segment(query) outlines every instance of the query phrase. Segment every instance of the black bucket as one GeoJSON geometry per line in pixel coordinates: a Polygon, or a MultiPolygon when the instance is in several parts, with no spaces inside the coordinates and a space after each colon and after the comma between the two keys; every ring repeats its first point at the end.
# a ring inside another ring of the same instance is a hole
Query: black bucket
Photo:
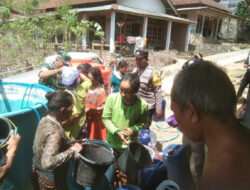
{"type": "Polygon", "coordinates": [[[12,128],[11,124],[8,122],[9,121],[3,118],[0,118],[0,146],[4,145],[9,139],[10,135],[10,132],[12,128]]]}
{"type": "Polygon", "coordinates": [[[6,164],[6,157],[3,150],[1,148],[0,150],[0,167],[6,164]]]}
{"type": "Polygon", "coordinates": [[[131,175],[137,172],[141,169],[145,167],[148,167],[152,165],[152,160],[149,151],[141,144],[137,142],[131,142],[128,146],[128,148],[119,158],[117,163],[119,168],[123,173],[127,175],[131,175]]]}
{"type": "Polygon", "coordinates": [[[113,151],[108,150],[108,148],[103,145],[98,144],[94,143],[85,143],[81,146],[83,146],[83,150],[80,155],[80,159],[77,161],[75,171],[75,177],[78,184],[83,185],[90,186],[94,186],[100,182],[109,166],[115,162],[115,158],[112,152],[113,151]]]}

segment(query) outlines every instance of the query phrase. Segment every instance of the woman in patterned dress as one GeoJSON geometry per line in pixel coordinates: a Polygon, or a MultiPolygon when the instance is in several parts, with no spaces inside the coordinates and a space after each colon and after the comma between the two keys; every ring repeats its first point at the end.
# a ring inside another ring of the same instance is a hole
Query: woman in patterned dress
{"type": "Polygon", "coordinates": [[[47,106],[49,110],[49,114],[41,120],[38,126],[35,137],[33,147],[34,156],[33,160],[32,173],[32,178],[33,186],[35,190],[68,190],[67,181],[67,174],[68,164],[69,160],[77,156],[77,153],[82,150],[82,146],[78,143],[71,145],[69,138],[65,135],[62,124],[71,116],[73,104],[73,100],[71,95],[64,91],[59,90],[54,92],[48,92],[46,96],[48,100],[47,106]]]}

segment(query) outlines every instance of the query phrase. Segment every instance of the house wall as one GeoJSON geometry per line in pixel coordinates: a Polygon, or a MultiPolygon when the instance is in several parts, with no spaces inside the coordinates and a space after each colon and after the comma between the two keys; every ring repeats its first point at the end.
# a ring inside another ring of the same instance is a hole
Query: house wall
{"type": "Polygon", "coordinates": [[[153,11],[160,13],[166,13],[166,8],[164,4],[163,4],[161,0],[117,0],[117,2],[118,4],[130,7],[142,9],[146,10],[153,11]]]}
{"type": "Polygon", "coordinates": [[[172,24],[171,41],[173,45],[173,48],[176,49],[180,51],[184,51],[185,47],[186,36],[187,30],[188,25],[187,24],[177,23],[173,22],[172,24]]]}

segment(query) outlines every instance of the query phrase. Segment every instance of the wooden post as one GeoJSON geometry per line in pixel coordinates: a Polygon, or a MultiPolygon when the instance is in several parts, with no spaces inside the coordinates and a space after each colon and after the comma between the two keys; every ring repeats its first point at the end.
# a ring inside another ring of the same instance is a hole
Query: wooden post
{"type": "Polygon", "coordinates": [[[116,27],[115,23],[115,19],[116,13],[113,11],[111,11],[110,26],[110,53],[114,53],[115,51],[115,27],[116,27]]]}
{"type": "Polygon", "coordinates": [[[201,35],[203,36],[204,25],[205,19],[205,13],[203,13],[202,25],[201,30],[201,35]]]}
{"type": "Polygon", "coordinates": [[[210,39],[213,39],[213,35],[215,30],[214,29],[214,21],[213,17],[209,18],[211,19],[211,28],[210,39]]]}
{"type": "Polygon", "coordinates": [[[171,38],[172,25],[172,21],[168,21],[167,32],[166,41],[165,50],[169,50],[170,46],[171,38]]]}
{"type": "Polygon", "coordinates": [[[220,19],[220,15],[217,20],[216,28],[215,35],[215,39],[217,39],[218,32],[220,19]]]}
{"type": "MultiPolygon", "coordinates": [[[[86,33],[82,35],[82,50],[86,50],[87,48],[87,34],[86,33]]],[[[82,18],[82,20],[87,20],[87,16],[85,13],[82,18]]]]}
{"type": "Polygon", "coordinates": [[[185,52],[189,51],[188,50],[189,41],[190,31],[191,25],[190,23],[187,27],[186,36],[185,44],[184,51],[185,52]]]}
{"type": "Polygon", "coordinates": [[[148,17],[144,17],[143,28],[143,38],[146,38],[147,37],[147,33],[148,21],[148,17]]]}

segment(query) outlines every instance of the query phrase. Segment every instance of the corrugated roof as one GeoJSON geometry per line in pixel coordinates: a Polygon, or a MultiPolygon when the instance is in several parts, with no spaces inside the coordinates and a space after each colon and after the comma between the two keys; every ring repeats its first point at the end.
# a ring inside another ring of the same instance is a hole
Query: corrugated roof
{"type": "Polygon", "coordinates": [[[89,12],[102,11],[113,10],[117,12],[122,12],[129,13],[135,15],[142,16],[146,16],[154,18],[162,19],[167,20],[171,20],[176,22],[187,23],[185,24],[193,23],[195,22],[184,18],[183,18],[170,15],[156,12],[152,11],[144,10],[136,8],[133,8],[121,5],[115,4],[110,4],[112,5],[97,6],[93,7],[79,8],[73,9],[76,10],[79,12],[89,12]]]}
{"type": "Polygon", "coordinates": [[[221,10],[228,12],[232,12],[231,10],[227,8],[212,0],[172,0],[173,4],[177,7],[179,8],[180,7],[186,7],[198,5],[197,6],[205,5],[221,10]]]}
{"type": "MultiPolygon", "coordinates": [[[[51,9],[64,6],[65,5],[67,5],[67,1],[59,0],[50,0],[49,2],[37,8],[38,10],[42,10],[51,9]]],[[[70,3],[70,5],[77,5],[90,4],[101,3],[110,2],[114,2],[114,0],[71,0],[70,3]]]]}

